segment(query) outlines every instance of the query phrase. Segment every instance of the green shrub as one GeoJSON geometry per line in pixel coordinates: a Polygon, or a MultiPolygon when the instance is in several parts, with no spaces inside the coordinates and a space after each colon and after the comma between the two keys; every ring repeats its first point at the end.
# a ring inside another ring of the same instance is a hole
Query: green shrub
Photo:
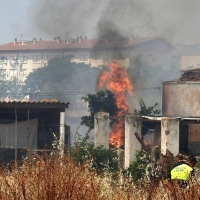
{"type": "Polygon", "coordinates": [[[200,157],[198,157],[197,160],[196,167],[199,168],[200,168],[200,157]]]}
{"type": "Polygon", "coordinates": [[[158,153],[160,154],[160,150],[159,152],[144,151],[143,150],[139,151],[136,151],[135,157],[136,157],[135,161],[132,162],[128,169],[124,170],[123,174],[126,175],[131,176],[134,182],[142,179],[148,182],[149,182],[154,179],[160,178],[162,174],[162,166],[157,161],[157,159],[155,155],[158,153]]]}
{"type": "Polygon", "coordinates": [[[97,169],[98,171],[102,171],[107,170],[111,172],[117,171],[118,167],[118,159],[117,150],[115,149],[106,149],[102,146],[100,146],[96,148],[94,148],[94,144],[90,142],[82,142],[82,138],[79,134],[78,142],[77,140],[77,145],[73,148],[72,149],[71,153],[71,157],[75,159],[79,165],[85,162],[89,162],[91,163],[93,168],[97,169]]]}
{"type": "Polygon", "coordinates": [[[131,176],[133,179],[133,181],[136,181],[140,179],[144,176],[147,165],[148,164],[145,158],[146,158],[146,153],[143,151],[136,151],[135,158],[136,156],[136,160],[132,162],[132,163],[129,167],[128,169],[124,170],[124,175],[126,174],[131,176]]]}

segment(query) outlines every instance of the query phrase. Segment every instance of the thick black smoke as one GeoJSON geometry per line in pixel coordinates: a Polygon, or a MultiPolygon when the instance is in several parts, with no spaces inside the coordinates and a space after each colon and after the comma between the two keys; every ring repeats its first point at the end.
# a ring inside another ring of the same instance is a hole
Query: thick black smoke
{"type": "Polygon", "coordinates": [[[65,1],[61,0],[34,0],[30,8],[31,18],[30,29],[32,34],[39,35],[42,37],[50,37],[59,35],[65,37],[76,37],[82,35],[82,36],[95,37],[99,35],[99,25],[103,22],[108,22],[114,25],[123,36],[134,34],[136,36],[161,36],[171,42],[188,42],[199,38],[200,32],[199,24],[200,18],[199,12],[200,12],[200,0],[164,0],[160,1],[154,0],[149,1],[147,0],[109,0],[105,1],[83,0],[69,0],[65,1]]]}
{"type": "MultiPolygon", "coordinates": [[[[30,10],[31,21],[30,26],[30,34],[34,34],[33,36],[41,37],[44,39],[50,38],[51,39],[55,36],[61,36],[61,39],[71,38],[75,38],[79,36],[86,36],[89,38],[99,38],[103,37],[108,39],[121,41],[121,45],[120,42],[118,48],[113,50],[115,58],[117,52],[118,59],[123,51],[122,47],[128,37],[147,36],[157,36],[162,37],[172,43],[185,43],[199,38],[200,32],[199,24],[200,20],[200,1],[198,0],[140,0],[109,0],[105,1],[87,0],[33,0],[30,10]]],[[[138,102],[137,96],[145,98],[144,101],[149,105],[153,105],[152,102],[159,101],[161,92],[157,88],[161,86],[161,81],[167,77],[169,81],[171,78],[169,71],[162,71],[162,66],[157,66],[152,69],[142,63],[143,55],[139,53],[130,59],[130,65],[129,73],[134,83],[134,90],[140,88],[144,88],[144,90],[134,91],[134,96],[130,98],[130,102],[138,102]],[[152,89],[148,90],[148,87],[152,89]]],[[[170,73],[174,75],[176,73],[170,73]]]]}

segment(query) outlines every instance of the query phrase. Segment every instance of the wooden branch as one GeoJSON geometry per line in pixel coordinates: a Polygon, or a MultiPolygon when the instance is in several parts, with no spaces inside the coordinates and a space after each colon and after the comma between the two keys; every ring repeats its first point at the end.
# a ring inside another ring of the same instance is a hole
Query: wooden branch
{"type": "Polygon", "coordinates": [[[78,129],[80,128],[81,124],[77,127],[75,134],[74,135],[74,142],[75,140],[74,144],[76,144],[77,143],[76,138],[77,132],[78,134],[78,129]]]}
{"type": "Polygon", "coordinates": [[[140,142],[141,145],[143,150],[146,151],[147,151],[146,147],[144,143],[139,136],[137,132],[134,133],[134,134],[139,142],[140,142]]]}
{"type": "Polygon", "coordinates": [[[92,129],[90,127],[85,134],[84,138],[83,139],[83,144],[85,144],[86,140],[87,142],[88,136],[89,134],[92,129]]]}

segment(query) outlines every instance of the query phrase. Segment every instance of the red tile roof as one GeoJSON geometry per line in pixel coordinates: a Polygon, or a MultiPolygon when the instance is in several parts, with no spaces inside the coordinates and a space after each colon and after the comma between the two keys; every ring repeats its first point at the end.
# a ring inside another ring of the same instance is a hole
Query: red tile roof
{"type": "MultiPolygon", "coordinates": [[[[36,43],[31,42],[27,42],[27,44],[19,44],[19,42],[17,42],[14,46],[14,42],[11,42],[6,44],[0,45],[0,51],[4,51],[23,50],[21,51],[28,50],[48,50],[46,49],[53,50],[59,50],[67,49],[65,50],[82,49],[91,49],[95,47],[96,48],[112,48],[117,46],[124,47],[129,47],[146,42],[152,41],[157,39],[159,38],[152,37],[139,37],[131,40],[127,40],[119,41],[121,40],[115,41],[109,41],[109,42],[104,39],[84,39],[80,42],[76,41],[77,42],[68,43],[65,41],[60,41],[60,43],[57,43],[57,41],[49,40],[42,40],[36,41],[36,43]]],[[[161,38],[160,39],[164,40],[165,39],[161,38]]]]}
{"type": "Polygon", "coordinates": [[[45,100],[37,101],[0,101],[0,108],[4,107],[15,108],[13,107],[20,108],[68,108],[68,107],[70,103],[68,102],[62,102],[54,100],[49,100],[43,99],[45,100]]]}

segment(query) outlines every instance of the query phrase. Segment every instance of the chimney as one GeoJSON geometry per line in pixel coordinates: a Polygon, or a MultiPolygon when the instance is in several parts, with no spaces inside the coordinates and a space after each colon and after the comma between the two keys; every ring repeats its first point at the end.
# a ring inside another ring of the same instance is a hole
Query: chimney
{"type": "Polygon", "coordinates": [[[56,39],[57,43],[60,43],[60,37],[59,35],[56,39]]]}
{"type": "Polygon", "coordinates": [[[34,37],[33,40],[33,44],[36,44],[36,37],[34,37]]]}
{"type": "Polygon", "coordinates": [[[82,40],[82,36],[78,37],[77,36],[77,40],[80,44],[82,40]]]}
{"type": "Polygon", "coordinates": [[[18,44],[17,43],[17,38],[14,38],[14,45],[18,44]]]}

